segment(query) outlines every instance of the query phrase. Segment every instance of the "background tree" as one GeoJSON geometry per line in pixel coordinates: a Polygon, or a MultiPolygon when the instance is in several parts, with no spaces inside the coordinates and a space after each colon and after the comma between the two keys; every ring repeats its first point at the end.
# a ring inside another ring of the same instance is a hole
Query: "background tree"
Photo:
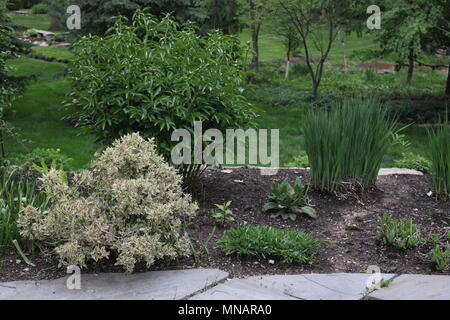
{"type": "Polygon", "coordinates": [[[289,77],[290,62],[292,57],[297,49],[301,46],[301,42],[298,36],[297,31],[293,24],[290,23],[289,18],[284,15],[269,15],[267,21],[270,29],[270,33],[275,35],[282,39],[282,42],[285,49],[286,59],[286,69],[285,78],[288,79],[289,77]]]}
{"type": "Polygon", "coordinates": [[[443,52],[445,52],[449,59],[448,66],[448,74],[446,83],[445,94],[450,96],[450,0],[432,0],[436,1],[435,6],[439,8],[443,8],[442,13],[435,22],[433,27],[429,29],[429,31],[423,39],[422,42],[427,51],[435,53],[439,48],[443,52]]]}
{"type": "Polygon", "coordinates": [[[205,27],[210,30],[221,30],[225,34],[235,34],[239,31],[238,6],[236,0],[202,0],[201,5],[206,9],[206,13],[208,17],[205,22],[205,27]]]}
{"type": "Polygon", "coordinates": [[[251,38],[253,54],[251,62],[251,68],[258,71],[259,67],[259,37],[261,29],[262,24],[268,13],[270,9],[270,0],[238,0],[239,9],[239,13],[241,17],[243,22],[248,25],[251,31],[251,38]]]}
{"type": "Polygon", "coordinates": [[[438,24],[442,22],[445,10],[449,11],[450,7],[445,8],[444,4],[449,1],[433,0],[399,0],[394,2],[386,0],[382,2],[383,6],[382,15],[382,25],[381,30],[378,30],[378,40],[382,48],[386,51],[395,52],[402,61],[407,60],[408,67],[405,82],[408,86],[413,78],[414,62],[421,53],[430,38],[429,34],[434,32],[438,24]]]}
{"type": "Polygon", "coordinates": [[[9,0],[7,3],[7,8],[10,10],[29,9],[34,5],[40,2],[42,2],[42,0],[9,0]]]}
{"type": "Polygon", "coordinates": [[[278,16],[284,16],[286,20],[296,31],[298,37],[302,43],[305,56],[305,60],[312,82],[312,91],[313,97],[317,97],[323,73],[324,64],[328,57],[332,47],[333,43],[344,23],[348,18],[346,12],[350,7],[352,1],[343,0],[339,1],[335,0],[273,0],[272,5],[273,12],[271,14],[278,16]],[[313,57],[316,51],[319,56],[313,57]]]}
{"type": "Polygon", "coordinates": [[[113,17],[121,15],[130,19],[137,9],[146,8],[147,12],[152,14],[160,18],[169,13],[173,15],[178,22],[185,22],[189,20],[199,22],[203,22],[207,17],[206,11],[203,7],[199,6],[195,0],[45,0],[49,7],[49,13],[52,19],[52,28],[65,28],[65,22],[68,16],[66,10],[69,5],[78,5],[81,10],[81,29],[75,33],[84,35],[89,34],[102,35],[114,24],[113,17]]]}
{"type": "Polygon", "coordinates": [[[16,135],[15,131],[11,124],[7,121],[6,117],[12,112],[12,102],[14,101],[24,88],[27,78],[25,77],[14,77],[9,74],[10,69],[7,65],[7,60],[16,57],[17,53],[23,50],[19,45],[19,42],[15,41],[14,30],[10,27],[11,22],[6,13],[6,1],[0,0],[0,153],[3,158],[5,157],[4,142],[4,138],[14,136],[16,135]]]}

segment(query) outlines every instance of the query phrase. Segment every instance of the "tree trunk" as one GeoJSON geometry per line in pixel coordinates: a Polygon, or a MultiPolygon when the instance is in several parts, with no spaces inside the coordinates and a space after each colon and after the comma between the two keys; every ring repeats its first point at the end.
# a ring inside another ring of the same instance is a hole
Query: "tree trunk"
{"type": "Polygon", "coordinates": [[[414,68],[414,52],[411,48],[408,57],[408,68],[406,82],[405,80],[406,85],[410,85],[411,84],[414,68]]]}
{"type": "Polygon", "coordinates": [[[252,38],[252,48],[254,52],[251,63],[251,67],[256,71],[260,70],[259,69],[259,40],[260,24],[256,23],[251,26],[252,38]]]}
{"type": "Polygon", "coordinates": [[[449,64],[448,71],[447,80],[445,94],[449,96],[450,96],[450,62],[449,60],[449,64]]]}
{"type": "Polygon", "coordinates": [[[288,40],[288,48],[286,54],[287,59],[286,66],[285,79],[287,80],[289,77],[290,65],[291,49],[291,42],[292,41],[288,40]]]}
{"type": "Polygon", "coordinates": [[[313,97],[315,100],[318,96],[318,93],[319,83],[318,83],[315,81],[313,81],[312,84],[313,97]]]}
{"type": "Polygon", "coordinates": [[[288,57],[286,64],[285,79],[287,80],[289,79],[290,65],[290,60],[288,57]]]}

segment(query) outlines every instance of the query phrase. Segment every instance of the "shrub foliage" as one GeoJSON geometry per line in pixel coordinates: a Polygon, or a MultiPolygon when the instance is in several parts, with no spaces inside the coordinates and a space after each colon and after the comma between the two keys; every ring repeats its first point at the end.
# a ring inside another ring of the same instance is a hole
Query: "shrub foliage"
{"type": "Polygon", "coordinates": [[[73,118],[78,119],[77,125],[86,129],[95,136],[98,141],[107,143],[125,134],[137,132],[146,137],[155,137],[160,152],[168,157],[172,146],[176,143],[171,141],[171,135],[174,129],[192,129],[194,120],[203,121],[203,129],[214,128],[221,130],[249,125],[254,116],[251,106],[241,94],[243,87],[243,75],[244,51],[237,38],[216,32],[206,36],[199,36],[192,24],[180,25],[167,16],[160,21],[138,10],[132,20],[131,26],[127,24],[124,18],[118,19],[113,27],[104,38],[93,36],[82,38],[75,46],[77,57],[71,72],[73,87],[68,104],[76,109],[73,118]]]}
{"type": "Polygon", "coordinates": [[[39,240],[52,247],[59,256],[61,264],[85,267],[87,262],[116,257],[116,264],[131,272],[140,260],[151,266],[157,259],[172,258],[189,254],[189,243],[186,235],[182,231],[182,220],[193,217],[198,207],[181,189],[181,179],[173,168],[164,162],[163,158],[156,154],[154,142],[146,140],[135,133],[123,137],[96,157],[92,163],[92,170],[77,172],[70,184],[66,184],[57,170],[52,170],[42,178],[43,189],[52,203],[44,213],[32,206],[26,207],[18,222],[23,236],[39,240]]]}

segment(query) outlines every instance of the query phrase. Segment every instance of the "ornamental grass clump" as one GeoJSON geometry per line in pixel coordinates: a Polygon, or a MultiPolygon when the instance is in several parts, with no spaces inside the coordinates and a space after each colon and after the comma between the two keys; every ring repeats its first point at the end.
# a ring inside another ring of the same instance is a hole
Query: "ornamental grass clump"
{"type": "Polygon", "coordinates": [[[50,206],[44,212],[33,206],[26,207],[18,222],[22,235],[30,239],[35,239],[54,249],[60,260],[60,265],[75,265],[86,268],[87,263],[110,259],[130,273],[138,262],[145,262],[148,267],[161,259],[171,259],[190,254],[189,240],[182,230],[182,223],[196,214],[197,206],[190,197],[182,192],[181,179],[176,170],[167,164],[155,151],[155,144],[153,140],[146,140],[134,132],[113,142],[113,145],[95,157],[91,165],[91,170],[76,172],[70,183],[66,183],[59,171],[52,169],[42,177],[42,188],[50,200],[50,206]]]}
{"type": "Polygon", "coordinates": [[[351,182],[351,185],[357,185],[366,189],[375,183],[383,159],[392,143],[392,137],[396,130],[395,120],[388,116],[387,112],[377,100],[370,99],[366,100],[353,99],[337,102],[331,112],[321,111],[312,111],[307,115],[303,127],[306,151],[310,162],[312,184],[315,188],[323,191],[336,192],[343,186],[343,182],[351,182]]]}
{"type": "Polygon", "coordinates": [[[429,143],[430,149],[429,155],[431,162],[431,167],[430,169],[432,177],[432,182],[436,193],[448,197],[450,194],[450,123],[446,121],[441,123],[438,127],[428,130],[429,143]]]}

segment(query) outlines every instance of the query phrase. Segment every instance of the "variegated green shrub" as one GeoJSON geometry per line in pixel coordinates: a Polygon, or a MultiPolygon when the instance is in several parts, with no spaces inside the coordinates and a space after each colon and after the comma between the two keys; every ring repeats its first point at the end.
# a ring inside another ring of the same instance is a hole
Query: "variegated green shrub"
{"type": "Polygon", "coordinates": [[[83,268],[91,261],[115,258],[115,264],[122,266],[129,272],[133,271],[138,262],[144,262],[149,266],[159,259],[169,259],[189,255],[190,251],[187,235],[182,232],[182,223],[196,214],[197,206],[188,195],[184,194],[181,187],[181,178],[174,169],[165,162],[162,157],[155,152],[154,140],[146,140],[135,132],[115,141],[112,146],[97,155],[91,165],[92,169],[78,172],[68,184],[61,176],[61,172],[53,169],[42,177],[42,188],[52,202],[45,212],[40,212],[36,207],[28,206],[18,220],[22,236],[39,240],[53,248],[58,255],[62,265],[77,265],[83,268]]]}

